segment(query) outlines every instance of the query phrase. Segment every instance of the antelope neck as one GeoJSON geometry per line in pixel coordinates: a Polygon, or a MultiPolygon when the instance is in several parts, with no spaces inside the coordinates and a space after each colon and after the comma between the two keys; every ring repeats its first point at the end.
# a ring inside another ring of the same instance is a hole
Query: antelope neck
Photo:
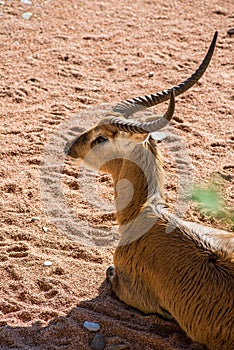
{"type": "Polygon", "coordinates": [[[137,217],[143,210],[147,202],[152,201],[152,198],[156,198],[162,203],[164,203],[164,195],[163,191],[164,181],[164,175],[161,163],[157,155],[152,153],[152,151],[142,146],[140,150],[136,150],[136,155],[135,159],[131,156],[134,160],[124,159],[122,162],[118,172],[112,173],[114,189],[116,212],[117,221],[119,225],[126,225],[137,217]]]}

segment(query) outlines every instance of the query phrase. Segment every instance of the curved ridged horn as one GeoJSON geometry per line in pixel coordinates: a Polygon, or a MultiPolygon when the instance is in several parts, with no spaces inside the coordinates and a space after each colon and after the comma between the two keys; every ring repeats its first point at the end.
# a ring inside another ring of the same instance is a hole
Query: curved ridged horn
{"type": "Polygon", "coordinates": [[[166,113],[161,117],[157,117],[156,120],[149,122],[142,122],[144,123],[136,122],[132,122],[116,117],[112,117],[114,116],[108,117],[108,116],[103,120],[101,121],[99,125],[103,125],[107,124],[109,129],[110,128],[115,131],[122,131],[132,133],[139,133],[143,134],[148,133],[159,130],[160,129],[167,125],[172,118],[174,113],[175,105],[175,95],[174,90],[170,90],[170,100],[166,113]]]}
{"type": "Polygon", "coordinates": [[[204,73],[208,66],[212,57],[215,47],[217,39],[218,32],[216,31],[206,55],[199,67],[190,77],[181,83],[168,90],[164,90],[155,94],[147,95],[131,99],[128,99],[119,103],[113,107],[112,111],[118,113],[122,115],[126,118],[137,112],[146,108],[151,107],[168,100],[170,97],[170,90],[173,89],[175,93],[175,97],[183,93],[192,87],[201,77],[204,73]]]}

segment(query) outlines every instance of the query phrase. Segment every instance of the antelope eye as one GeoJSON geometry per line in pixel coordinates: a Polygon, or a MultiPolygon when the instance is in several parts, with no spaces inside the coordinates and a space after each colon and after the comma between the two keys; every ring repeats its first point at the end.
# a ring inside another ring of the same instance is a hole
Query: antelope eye
{"type": "Polygon", "coordinates": [[[91,143],[91,147],[93,147],[97,145],[98,144],[104,143],[104,142],[108,141],[108,138],[104,136],[99,136],[91,143]]]}

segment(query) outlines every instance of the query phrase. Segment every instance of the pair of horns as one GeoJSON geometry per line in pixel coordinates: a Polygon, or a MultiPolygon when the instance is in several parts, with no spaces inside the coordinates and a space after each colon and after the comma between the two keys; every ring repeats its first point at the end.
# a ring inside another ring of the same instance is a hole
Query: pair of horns
{"type": "Polygon", "coordinates": [[[161,103],[170,99],[169,105],[167,111],[162,117],[158,118],[154,121],[144,123],[136,122],[132,122],[124,120],[112,116],[108,117],[104,120],[112,129],[117,131],[119,130],[128,132],[133,133],[147,133],[152,132],[158,130],[167,125],[173,116],[175,104],[175,96],[178,96],[183,93],[189,89],[199,80],[206,70],[208,66],[213,55],[217,39],[218,32],[216,31],[214,35],[211,43],[206,55],[197,70],[187,79],[181,83],[167,90],[164,90],[155,94],[147,95],[131,99],[128,99],[119,103],[114,107],[113,106],[112,112],[117,113],[126,118],[139,111],[156,105],[161,103]]]}

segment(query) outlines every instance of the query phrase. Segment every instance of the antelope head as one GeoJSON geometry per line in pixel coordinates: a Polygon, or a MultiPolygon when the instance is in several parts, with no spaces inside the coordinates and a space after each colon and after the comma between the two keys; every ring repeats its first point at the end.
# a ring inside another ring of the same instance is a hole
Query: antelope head
{"type": "Polygon", "coordinates": [[[127,149],[131,152],[130,146],[134,143],[141,143],[150,137],[151,133],[161,129],[170,121],[174,113],[175,97],[183,93],[194,85],[202,76],[209,64],[214,51],[217,38],[217,31],[214,36],[206,55],[199,67],[190,77],[178,85],[170,89],[155,94],[147,95],[127,100],[119,103],[93,128],[80,134],[71,144],[66,147],[68,155],[77,161],[83,160],[87,166],[93,168],[106,172],[111,172],[105,164],[105,160],[113,159],[120,164],[123,157],[127,149]],[[136,112],[163,102],[170,99],[168,108],[165,114],[161,117],[157,117],[149,122],[143,123],[125,120],[130,116],[136,112]]]}

